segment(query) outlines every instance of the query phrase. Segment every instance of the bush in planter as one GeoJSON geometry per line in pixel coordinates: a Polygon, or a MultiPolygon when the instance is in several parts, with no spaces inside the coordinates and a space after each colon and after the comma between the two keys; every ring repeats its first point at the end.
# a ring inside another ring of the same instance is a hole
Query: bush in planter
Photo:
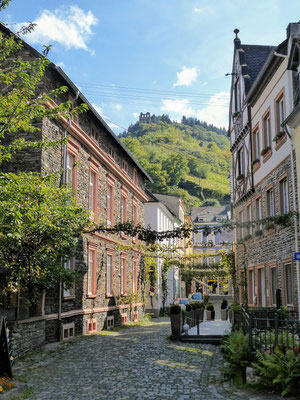
{"type": "Polygon", "coordinates": [[[185,305],[186,309],[185,307],[186,311],[186,312],[190,312],[192,309],[192,308],[191,304],[187,304],[185,305]]]}
{"type": "Polygon", "coordinates": [[[228,304],[227,300],[225,299],[223,299],[221,305],[221,309],[224,310],[227,308],[228,304]]]}
{"type": "Polygon", "coordinates": [[[269,146],[265,147],[261,152],[261,156],[264,156],[270,149],[271,151],[271,147],[269,146]]]}
{"type": "Polygon", "coordinates": [[[177,336],[178,336],[181,334],[183,325],[183,315],[182,310],[180,306],[176,304],[174,304],[170,307],[170,311],[171,327],[172,335],[177,336]]]}
{"type": "Polygon", "coordinates": [[[206,314],[207,320],[214,320],[215,318],[215,314],[214,307],[212,303],[208,303],[206,306],[206,312],[207,310],[206,314]]]}
{"type": "Polygon", "coordinates": [[[221,305],[221,319],[225,321],[226,319],[227,321],[227,309],[228,303],[226,299],[223,299],[221,305]]]}
{"type": "Polygon", "coordinates": [[[170,308],[170,315],[173,315],[180,314],[182,310],[180,306],[181,305],[173,304],[170,308]]]}
{"type": "Polygon", "coordinates": [[[202,309],[204,307],[203,303],[199,301],[195,301],[195,302],[191,304],[194,304],[195,309],[202,309]]]}

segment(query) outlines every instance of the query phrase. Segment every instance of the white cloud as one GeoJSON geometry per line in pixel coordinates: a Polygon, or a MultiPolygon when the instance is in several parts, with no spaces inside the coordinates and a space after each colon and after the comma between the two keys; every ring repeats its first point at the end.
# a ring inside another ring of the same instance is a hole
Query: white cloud
{"type": "Polygon", "coordinates": [[[170,100],[163,100],[163,104],[160,108],[160,110],[169,113],[170,117],[177,121],[178,116],[195,117],[210,124],[212,124],[218,127],[227,127],[228,123],[228,113],[229,93],[223,92],[219,92],[211,97],[208,101],[206,106],[201,109],[197,109],[193,108],[188,99],[184,99],[170,100]]]}
{"type": "Polygon", "coordinates": [[[180,72],[177,72],[177,76],[178,80],[173,84],[174,88],[176,86],[188,86],[197,78],[198,74],[198,72],[196,68],[188,68],[184,66],[180,72]]]}
{"type": "Polygon", "coordinates": [[[61,68],[65,68],[65,64],[62,62],[56,62],[56,66],[57,66],[61,68]]]}
{"type": "MultiPolygon", "coordinates": [[[[33,22],[37,25],[34,30],[30,34],[26,35],[26,40],[32,44],[36,43],[49,44],[56,42],[62,45],[67,49],[75,48],[88,51],[93,55],[94,51],[88,48],[86,43],[92,34],[92,26],[97,24],[98,20],[91,11],[86,12],[77,6],[70,6],[69,8],[61,7],[53,11],[48,10],[44,10],[40,16],[33,22]]],[[[17,25],[20,26],[24,26],[24,22],[17,25]]]]}
{"type": "Polygon", "coordinates": [[[113,109],[117,111],[120,111],[122,109],[122,105],[120,104],[115,103],[117,104],[112,104],[113,109]]]}
{"type": "Polygon", "coordinates": [[[194,115],[195,111],[189,105],[189,101],[185,99],[181,99],[183,100],[163,100],[163,105],[159,108],[163,111],[171,112],[186,116],[188,117],[194,115]]]}
{"type": "Polygon", "coordinates": [[[227,105],[229,101],[229,93],[223,92],[219,92],[211,97],[206,107],[196,112],[196,117],[201,120],[205,121],[218,127],[227,127],[228,123],[228,107],[227,105]]]}
{"type": "Polygon", "coordinates": [[[193,11],[197,13],[201,13],[202,11],[202,10],[198,8],[194,8],[193,11]]]}
{"type": "Polygon", "coordinates": [[[135,112],[132,113],[132,114],[135,119],[138,119],[139,117],[139,113],[135,112]]]}

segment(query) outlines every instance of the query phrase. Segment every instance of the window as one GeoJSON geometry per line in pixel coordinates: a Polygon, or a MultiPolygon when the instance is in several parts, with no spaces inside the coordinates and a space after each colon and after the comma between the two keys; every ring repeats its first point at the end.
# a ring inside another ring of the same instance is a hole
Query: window
{"type": "Polygon", "coordinates": [[[111,147],[109,147],[109,156],[114,159],[115,159],[115,150],[111,147]]]}
{"type": "Polygon", "coordinates": [[[244,227],[242,225],[244,222],[244,213],[242,209],[239,213],[239,225],[240,223],[239,230],[239,239],[243,239],[244,235],[244,227]]]}
{"type": "Polygon", "coordinates": [[[266,194],[267,206],[267,216],[271,217],[275,215],[274,206],[274,195],[273,188],[267,190],[266,194]]]}
{"type": "Polygon", "coordinates": [[[93,213],[94,215],[95,211],[95,192],[96,174],[92,171],[90,171],[90,175],[89,190],[89,208],[93,213]]]}
{"type": "Polygon", "coordinates": [[[286,305],[292,305],[293,303],[293,282],[292,269],[292,265],[291,263],[288,263],[284,264],[284,277],[285,293],[285,297],[286,305]]]}
{"type": "Polygon", "coordinates": [[[259,131],[257,128],[253,133],[253,161],[261,159],[260,158],[260,154],[259,137],[259,131]]]}
{"type": "Polygon", "coordinates": [[[127,221],[127,197],[126,197],[122,195],[121,198],[121,222],[124,223],[127,221]]]}
{"type": "MultiPolygon", "coordinates": [[[[72,257],[64,263],[64,268],[70,271],[73,271],[75,267],[75,257],[72,257]]],[[[63,294],[65,298],[72,297],[75,295],[75,285],[73,284],[69,289],[64,288],[63,294]]]]}
{"type": "Polygon", "coordinates": [[[133,174],[133,180],[134,184],[138,185],[138,174],[136,169],[134,167],[133,174]]]}
{"type": "Polygon", "coordinates": [[[238,178],[244,176],[244,151],[243,147],[239,149],[237,154],[238,160],[238,178]]]}
{"type": "Polygon", "coordinates": [[[241,102],[240,87],[240,83],[238,78],[235,83],[234,89],[235,101],[235,112],[239,112],[241,108],[241,102]]]}
{"type": "Polygon", "coordinates": [[[124,160],[122,160],[122,168],[127,174],[128,172],[128,165],[126,161],[124,160]]]}
{"type": "Polygon", "coordinates": [[[107,251],[107,260],[106,279],[106,293],[109,297],[110,296],[113,294],[113,255],[112,253],[107,251]]]}
{"type": "Polygon", "coordinates": [[[270,266],[269,272],[270,270],[270,277],[269,275],[270,285],[270,301],[271,305],[276,305],[276,291],[278,287],[277,281],[278,283],[277,274],[277,270],[275,266],[271,267],[270,266]]]}
{"type": "Polygon", "coordinates": [[[202,234],[201,232],[198,232],[194,233],[194,243],[197,244],[201,244],[202,242],[202,234]]]}
{"type": "MultiPolygon", "coordinates": [[[[134,226],[137,226],[137,201],[134,197],[133,201],[132,212],[132,219],[134,226]]],[[[133,236],[133,241],[136,242],[137,242],[138,238],[138,236],[137,234],[134,238],[133,236]]]]}
{"type": "Polygon", "coordinates": [[[289,209],[288,192],[288,185],[287,176],[284,177],[284,178],[279,181],[279,186],[280,204],[280,210],[281,214],[283,214],[288,213],[289,209]]]}
{"type": "Polygon", "coordinates": [[[257,305],[259,306],[266,307],[266,297],[265,278],[265,268],[261,267],[257,267],[257,305]]]}
{"type": "Polygon", "coordinates": [[[283,92],[277,99],[275,104],[276,112],[276,133],[279,133],[282,129],[281,125],[284,120],[285,117],[283,116],[285,115],[284,110],[284,97],[283,92]]]}
{"type": "MultiPolygon", "coordinates": [[[[262,201],[261,197],[257,197],[255,201],[256,209],[256,221],[258,221],[262,219],[262,201]]],[[[261,223],[255,226],[257,231],[262,230],[262,225],[261,223]]]]}
{"type": "Polygon", "coordinates": [[[254,270],[252,269],[248,271],[248,300],[249,304],[253,304],[255,294],[254,279],[254,270]]]}
{"type": "Polygon", "coordinates": [[[252,215],[251,204],[248,204],[246,208],[246,222],[250,223],[249,224],[247,227],[247,233],[248,235],[252,235],[253,230],[252,227],[251,223],[252,221],[252,215]]]}
{"type": "Polygon", "coordinates": [[[120,277],[121,295],[126,295],[127,290],[126,273],[127,261],[125,257],[123,256],[121,256],[121,264],[120,277]]]}
{"type": "Polygon", "coordinates": [[[114,223],[114,178],[109,175],[108,177],[107,188],[107,224],[108,226],[112,226],[114,223]]]}
{"type": "Polygon", "coordinates": [[[138,286],[137,265],[137,260],[134,259],[132,264],[133,268],[132,283],[132,290],[134,294],[136,294],[138,290],[138,286]]]}
{"type": "Polygon", "coordinates": [[[67,153],[66,172],[66,183],[73,187],[74,179],[74,170],[75,158],[73,154],[67,153]]]}
{"type": "Polygon", "coordinates": [[[268,112],[266,116],[263,119],[263,124],[264,142],[264,148],[271,147],[271,126],[270,113],[268,112]]]}
{"type": "Polygon", "coordinates": [[[93,245],[90,244],[88,248],[88,291],[87,289],[88,296],[95,296],[96,294],[96,245],[92,244],[93,245]]]}

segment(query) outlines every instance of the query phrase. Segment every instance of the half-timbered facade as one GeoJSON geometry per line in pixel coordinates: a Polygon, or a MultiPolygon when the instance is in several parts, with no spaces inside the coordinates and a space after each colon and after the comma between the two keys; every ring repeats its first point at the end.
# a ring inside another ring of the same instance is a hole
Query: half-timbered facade
{"type": "MultiPolygon", "coordinates": [[[[256,221],[298,210],[293,196],[295,177],[293,173],[292,149],[289,134],[281,125],[292,109],[292,79],[291,72],[287,70],[287,57],[291,30],[287,29],[288,38],[276,47],[268,46],[243,45],[238,37],[238,29],[234,41],[234,57],[232,77],[229,132],[232,154],[232,195],[233,217],[239,224],[256,221]]],[[[240,284],[240,301],[253,306],[276,306],[276,292],[281,298],[281,304],[293,309],[297,309],[299,283],[297,279],[297,269],[293,259],[296,248],[295,233],[288,227],[282,227],[269,223],[257,223],[253,226],[239,226],[236,230],[236,259],[240,284]]]]}

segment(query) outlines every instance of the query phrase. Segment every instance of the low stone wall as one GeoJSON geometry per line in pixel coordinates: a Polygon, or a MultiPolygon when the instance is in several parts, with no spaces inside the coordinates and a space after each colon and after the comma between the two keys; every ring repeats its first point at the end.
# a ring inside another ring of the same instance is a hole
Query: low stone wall
{"type": "Polygon", "coordinates": [[[10,336],[14,358],[16,359],[21,357],[45,345],[46,344],[45,329],[45,320],[40,318],[39,319],[35,318],[17,322],[13,321],[8,322],[8,326],[10,330],[10,336]]]}

